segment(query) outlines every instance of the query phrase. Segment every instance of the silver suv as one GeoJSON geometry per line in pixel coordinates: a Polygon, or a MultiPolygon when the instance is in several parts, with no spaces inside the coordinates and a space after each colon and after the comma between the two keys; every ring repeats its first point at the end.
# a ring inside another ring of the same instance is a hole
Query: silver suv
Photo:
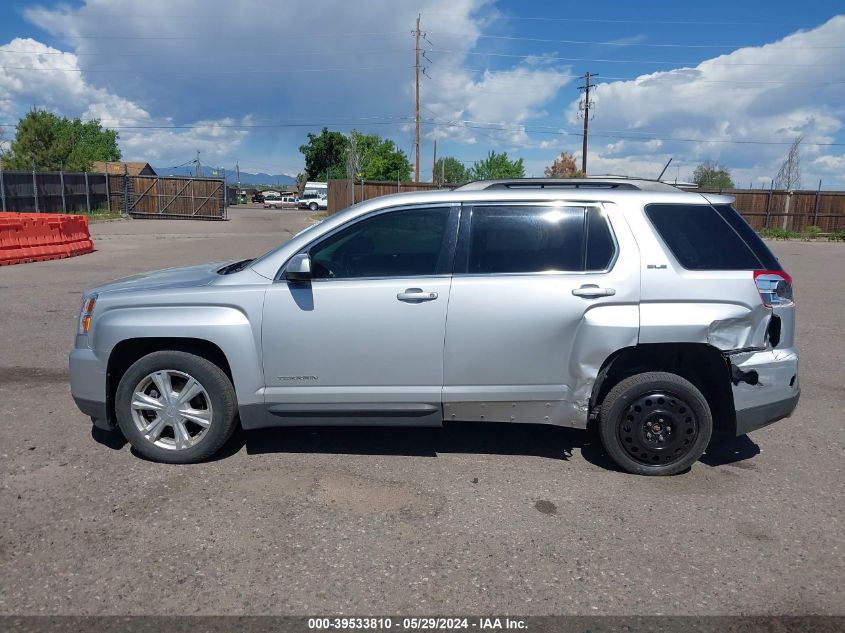
{"type": "Polygon", "coordinates": [[[71,390],[79,408],[102,427],[118,427],[141,455],[164,462],[184,463],[207,459],[222,447],[238,423],[245,429],[288,425],[439,426],[450,420],[549,424],[580,428],[595,424],[608,453],[623,470],[650,476],[683,472],[700,457],[715,433],[740,435],[792,414],[799,397],[798,354],[794,346],[794,309],[791,278],[750,226],[731,208],[731,197],[684,192],[661,183],[621,179],[556,181],[492,181],[473,183],[456,190],[392,195],[360,203],[309,228],[258,259],[151,272],[117,281],[86,292],[70,362],[71,390]]]}

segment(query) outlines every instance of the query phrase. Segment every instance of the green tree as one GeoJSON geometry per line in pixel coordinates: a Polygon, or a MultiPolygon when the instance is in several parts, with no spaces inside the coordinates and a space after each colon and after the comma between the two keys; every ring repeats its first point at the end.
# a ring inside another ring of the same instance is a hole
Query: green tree
{"type": "Polygon", "coordinates": [[[439,184],[459,184],[465,182],[469,179],[466,167],[460,161],[453,157],[442,157],[436,161],[434,169],[434,181],[439,184]]]}
{"type": "Polygon", "coordinates": [[[351,134],[348,151],[356,154],[346,163],[357,172],[353,175],[358,179],[371,180],[401,180],[406,181],[410,179],[411,165],[405,153],[395,145],[391,139],[383,139],[377,135],[365,135],[353,130],[351,134]]]}
{"type": "Polygon", "coordinates": [[[733,189],[734,185],[728,169],[714,161],[708,160],[696,167],[693,173],[693,180],[700,188],[717,189],[733,189]]]}
{"type": "Polygon", "coordinates": [[[572,154],[568,152],[562,152],[559,157],[554,160],[553,164],[545,168],[544,173],[547,178],[578,178],[583,177],[583,173],[579,170],[572,154]]]}
{"type": "Polygon", "coordinates": [[[340,132],[331,131],[324,127],[319,135],[308,133],[308,142],[299,148],[305,159],[305,170],[308,178],[316,180],[342,178],[346,177],[346,155],[349,142],[346,136],[340,132]]]}
{"type": "Polygon", "coordinates": [[[20,169],[85,171],[90,168],[92,162],[98,160],[108,161],[119,160],[121,156],[117,143],[118,135],[115,131],[102,128],[98,120],[83,123],[80,119],[68,119],[43,110],[32,110],[19,120],[15,136],[3,158],[4,166],[8,169],[20,169]]]}
{"type": "Polygon", "coordinates": [[[79,118],[71,120],[61,119],[59,127],[59,136],[62,142],[69,148],[69,152],[65,158],[65,169],[72,171],[85,171],[89,169],[94,161],[118,161],[122,156],[117,144],[118,135],[116,131],[103,128],[98,119],[83,123],[79,118]]]}
{"type": "Polygon", "coordinates": [[[510,160],[505,152],[498,154],[494,151],[490,151],[487,157],[480,161],[475,162],[468,172],[468,175],[471,180],[480,180],[510,178],[520,178],[524,177],[525,172],[522,158],[515,160],[510,160]]]}

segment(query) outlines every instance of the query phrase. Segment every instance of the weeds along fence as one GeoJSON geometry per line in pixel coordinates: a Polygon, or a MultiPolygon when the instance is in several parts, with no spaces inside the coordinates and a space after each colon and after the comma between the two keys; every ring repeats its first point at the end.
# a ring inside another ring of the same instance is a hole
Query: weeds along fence
{"type": "Polygon", "coordinates": [[[0,212],[90,213],[101,211],[143,218],[226,220],[227,205],[225,179],[141,176],[122,174],[9,171],[0,169],[0,212]]]}

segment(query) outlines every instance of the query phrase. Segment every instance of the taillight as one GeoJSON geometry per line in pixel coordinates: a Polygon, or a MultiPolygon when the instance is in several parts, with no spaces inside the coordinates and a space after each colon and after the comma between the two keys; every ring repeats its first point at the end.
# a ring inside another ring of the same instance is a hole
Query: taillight
{"type": "Polygon", "coordinates": [[[783,271],[758,270],[754,272],[754,280],[762,301],[765,306],[770,307],[777,307],[793,304],[793,296],[792,279],[790,275],[783,271]]]}

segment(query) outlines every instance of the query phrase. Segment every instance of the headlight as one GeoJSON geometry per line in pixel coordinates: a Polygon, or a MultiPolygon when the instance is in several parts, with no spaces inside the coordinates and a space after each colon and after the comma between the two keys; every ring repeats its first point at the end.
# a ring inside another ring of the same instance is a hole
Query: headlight
{"type": "Polygon", "coordinates": [[[78,328],[78,334],[87,334],[90,328],[92,315],[96,304],[98,294],[92,294],[83,296],[82,306],[79,319],[78,328]]]}

